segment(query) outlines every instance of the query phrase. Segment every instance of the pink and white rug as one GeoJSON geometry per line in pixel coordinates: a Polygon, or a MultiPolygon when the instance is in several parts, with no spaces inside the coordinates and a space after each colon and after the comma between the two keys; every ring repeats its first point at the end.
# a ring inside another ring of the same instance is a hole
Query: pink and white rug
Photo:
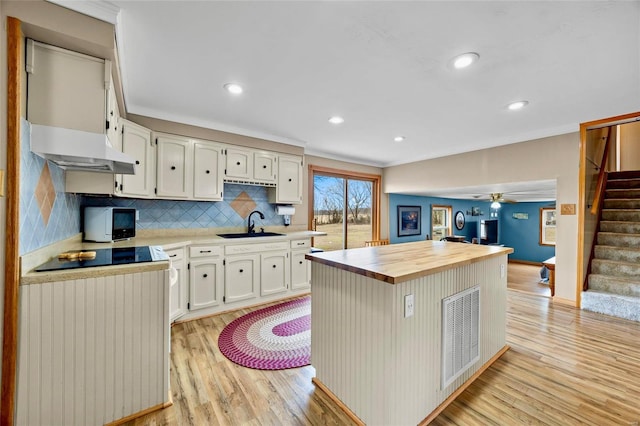
{"type": "Polygon", "coordinates": [[[258,310],[236,319],[226,326],[219,336],[218,345],[221,352],[232,361],[243,366],[256,369],[271,370],[284,369],[304,366],[310,364],[310,337],[311,315],[311,297],[305,297],[258,310]]]}

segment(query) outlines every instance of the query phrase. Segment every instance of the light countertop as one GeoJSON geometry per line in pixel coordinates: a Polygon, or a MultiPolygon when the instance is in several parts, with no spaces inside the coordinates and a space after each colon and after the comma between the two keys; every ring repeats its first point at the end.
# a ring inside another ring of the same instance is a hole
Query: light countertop
{"type": "Polygon", "coordinates": [[[498,246],[492,246],[441,241],[420,241],[399,244],[315,253],[305,255],[308,260],[369,277],[389,283],[395,284],[476,262],[495,256],[506,255],[513,252],[513,248],[498,246]]]}

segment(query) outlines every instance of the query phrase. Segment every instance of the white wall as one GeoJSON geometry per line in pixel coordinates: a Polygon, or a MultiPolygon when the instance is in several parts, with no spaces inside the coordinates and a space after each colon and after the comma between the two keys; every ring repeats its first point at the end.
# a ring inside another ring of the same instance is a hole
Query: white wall
{"type": "MultiPolygon", "coordinates": [[[[504,183],[557,179],[557,204],[575,204],[578,208],[579,158],[579,132],[562,135],[440,158],[385,168],[383,174],[383,192],[388,193],[409,193],[423,191],[429,189],[440,189],[504,183]]],[[[578,215],[559,215],[557,223],[556,268],[556,299],[572,303],[576,302],[577,268],[577,230],[578,215]]]]}

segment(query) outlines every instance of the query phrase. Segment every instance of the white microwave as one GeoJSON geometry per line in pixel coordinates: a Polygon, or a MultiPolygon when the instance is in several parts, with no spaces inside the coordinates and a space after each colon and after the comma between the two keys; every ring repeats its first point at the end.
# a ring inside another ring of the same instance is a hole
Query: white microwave
{"type": "Polygon", "coordinates": [[[135,237],[136,225],[136,209],[132,208],[112,207],[84,207],[84,241],[109,242],[127,239],[135,237]]]}

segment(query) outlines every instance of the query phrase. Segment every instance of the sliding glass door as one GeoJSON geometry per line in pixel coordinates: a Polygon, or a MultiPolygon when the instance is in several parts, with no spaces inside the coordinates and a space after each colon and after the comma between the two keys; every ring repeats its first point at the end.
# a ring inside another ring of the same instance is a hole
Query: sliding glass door
{"type": "Polygon", "coordinates": [[[312,229],[324,232],[328,235],[314,238],[314,246],[326,250],[336,250],[348,248],[364,247],[365,241],[378,238],[379,233],[378,218],[378,198],[379,176],[354,175],[344,172],[314,168],[310,176],[313,181],[313,202],[312,229]]]}

